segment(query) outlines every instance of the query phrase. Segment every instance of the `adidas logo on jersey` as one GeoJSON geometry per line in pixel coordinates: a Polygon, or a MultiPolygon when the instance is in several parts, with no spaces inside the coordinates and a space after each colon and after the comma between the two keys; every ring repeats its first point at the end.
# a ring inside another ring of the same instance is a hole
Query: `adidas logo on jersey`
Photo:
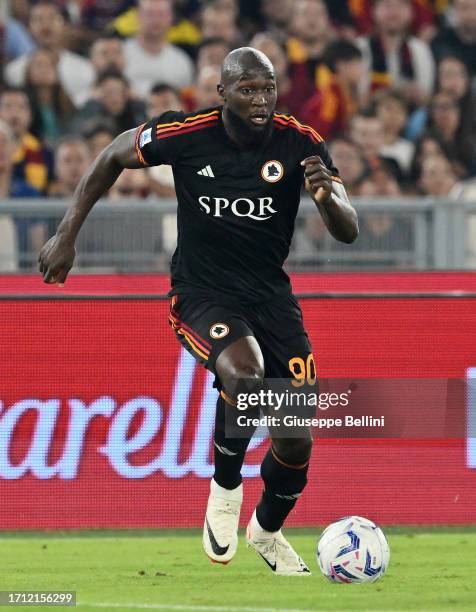
{"type": "Polygon", "coordinates": [[[197,172],[197,174],[202,176],[206,176],[212,178],[214,178],[214,174],[212,170],[210,165],[208,165],[197,172]]]}

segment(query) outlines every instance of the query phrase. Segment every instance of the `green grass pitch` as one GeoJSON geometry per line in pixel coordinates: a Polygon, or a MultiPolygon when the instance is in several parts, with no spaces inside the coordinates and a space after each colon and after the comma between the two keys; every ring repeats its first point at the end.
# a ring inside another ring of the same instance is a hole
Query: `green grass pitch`
{"type": "MultiPolygon", "coordinates": [[[[322,529],[287,530],[286,535],[313,570],[313,576],[293,578],[274,576],[257,554],[246,548],[242,533],[236,558],[227,566],[212,564],[201,550],[201,534],[198,530],[126,531],[91,531],[52,533],[0,533],[0,590],[73,590],[77,592],[78,608],[86,610],[150,610],[202,612],[251,612],[304,611],[337,612],[476,611],[476,527],[461,528],[385,528],[391,549],[390,569],[381,581],[367,585],[330,584],[320,573],[315,560],[316,541],[322,529]]],[[[65,608],[43,606],[39,609],[60,610],[65,608]]]]}

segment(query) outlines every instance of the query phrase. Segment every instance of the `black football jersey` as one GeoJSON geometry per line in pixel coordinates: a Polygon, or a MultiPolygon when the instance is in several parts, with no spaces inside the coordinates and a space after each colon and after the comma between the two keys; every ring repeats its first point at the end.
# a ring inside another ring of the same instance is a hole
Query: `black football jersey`
{"type": "Polygon", "coordinates": [[[319,155],[336,180],[340,180],[322,138],[311,128],[300,123],[292,116],[274,113],[271,136],[254,148],[240,149],[227,135],[221,118],[221,106],[192,113],[169,111],[138,128],[136,149],[139,160],[145,167],[168,163],[172,166],[178,203],[178,244],[172,259],[172,294],[191,292],[209,293],[225,302],[262,302],[291,291],[289,278],[282,267],[289,251],[305,170],[299,163],[308,156],[319,155]]]}

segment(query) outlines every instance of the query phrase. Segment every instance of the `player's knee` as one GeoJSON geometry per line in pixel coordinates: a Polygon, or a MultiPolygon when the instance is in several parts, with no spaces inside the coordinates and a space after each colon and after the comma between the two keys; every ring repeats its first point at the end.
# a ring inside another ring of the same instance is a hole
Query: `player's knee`
{"type": "Polygon", "coordinates": [[[227,390],[228,389],[235,394],[242,391],[253,392],[260,389],[262,385],[264,377],[264,367],[258,362],[242,362],[230,365],[222,375],[222,382],[227,390]]]}
{"type": "Polygon", "coordinates": [[[295,438],[277,439],[273,440],[273,447],[278,458],[285,463],[292,466],[296,466],[304,464],[308,462],[311,455],[313,443],[312,436],[311,435],[301,438],[295,438]]]}

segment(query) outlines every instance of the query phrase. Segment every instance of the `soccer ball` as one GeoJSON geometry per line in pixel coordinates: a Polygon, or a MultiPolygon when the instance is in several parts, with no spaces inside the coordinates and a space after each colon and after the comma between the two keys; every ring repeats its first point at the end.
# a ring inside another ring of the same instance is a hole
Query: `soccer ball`
{"type": "Polygon", "coordinates": [[[317,550],[317,561],[322,572],[330,581],[344,583],[353,583],[374,582],[383,576],[389,564],[390,552],[387,540],[381,529],[374,523],[368,519],[357,516],[349,516],[338,520],[327,527],[322,534],[319,540],[317,550]]]}

